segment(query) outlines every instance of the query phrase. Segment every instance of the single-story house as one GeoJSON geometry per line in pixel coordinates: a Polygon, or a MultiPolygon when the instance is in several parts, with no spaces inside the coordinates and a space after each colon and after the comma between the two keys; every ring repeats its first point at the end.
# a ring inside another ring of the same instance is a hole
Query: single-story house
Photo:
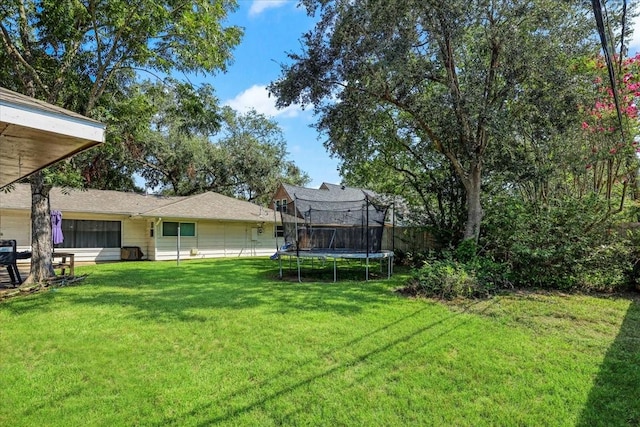
{"type": "MultiPolygon", "coordinates": [[[[276,215],[274,211],[251,203],[211,192],[190,196],[176,197],[102,190],[80,190],[53,188],[50,194],[51,209],[62,212],[63,243],[54,246],[57,251],[74,253],[76,262],[111,261],[126,259],[171,260],[216,257],[272,255],[276,250],[278,242],[275,233],[276,215]]],[[[31,203],[30,186],[17,183],[9,193],[0,192],[0,239],[16,239],[20,250],[29,250],[31,239],[31,203]]]]}

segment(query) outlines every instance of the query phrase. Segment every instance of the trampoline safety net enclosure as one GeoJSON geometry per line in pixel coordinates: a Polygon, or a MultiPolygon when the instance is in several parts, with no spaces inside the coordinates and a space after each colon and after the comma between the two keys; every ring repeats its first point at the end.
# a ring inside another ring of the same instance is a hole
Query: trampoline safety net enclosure
{"type": "Polygon", "coordinates": [[[278,252],[279,255],[286,255],[298,258],[298,268],[301,258],[317,257],[322,258],[355,258],[370,260],[368,258],[392,258],[393,252],[381,250],[386,217],[389,206],[378,203],[364,194],[362,199],[349,201],[321,200],[311,200],[295,197],[293,201],[293,211],[281,216],[285,243],[278,252]]]}
{"type": "Polygon", "coordinates": [[[296,215],[282,215],[285,243],[292,245],[292,249],[298,251],[324,251],[372,253],[380,252],[381,247],[386,215],[388,207],[375,203],[365,196],[362,200],[348,201],[329,201],[307,200],[298,198],[294,198],[294,212],[298,212],[300,216],[296,215]]]}

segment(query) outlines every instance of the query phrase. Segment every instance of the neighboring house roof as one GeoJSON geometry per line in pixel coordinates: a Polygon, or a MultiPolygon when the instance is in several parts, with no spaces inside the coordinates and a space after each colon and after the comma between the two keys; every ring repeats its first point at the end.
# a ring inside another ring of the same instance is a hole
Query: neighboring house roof
{"type": "Polygon", "coordinates": [[[373,199],[379,198],[376,193],[369,190],[326,183],[323,183],[319,189],[314,189],[296,186],[288,184],[282,184],[284,189],[291,199],[295,201],[296,210],[301,213],[309,210],[312,205],[314,209],[329,210],[337,209],[337,202],[357,202],[364,201],[366,197],[373,199]]]}
{"type": "Polygon", "coordinates": [[[326,201],[325,197],[327,198],[331,197],[326,190],[313,189],[304,187],[297,186],[289,184],[281,184],[283,188],[288,195],[292,200],[296,198],[311,199],[315,199],[319,198],[326,201]]]}
{"type": "MultiPolygon", "coordinates": [[[[274,219],[274,211],[248,202],[211,192],[204,193],[192,196],[165,196],[92,189],[82,190],[53,188],[50,193],[50,199],[51,209],[59,210],[63,212],[109,214],[128,216],[221,220],[228,220],[260,222],[274,219]]],[[[0,193],[0,209],[31,209],[31,195],[30,186],[26,184],[16,184],[13,190],[8,193],[0,193]]]]}
{"type": "Polygon", "coordinates": [[[377,197],[376,193],[369,190],[333,184],[323,183],[319,189],[314,189],[296,186],[288,184],[281,184],[289,196],[293,199],[297,198],[301,199],[319,201],[352,201],[363,200],[367,196],[373,198],[377,197]]]}
{"type": "Polygon", "coordinates": [[[362,199],[364,195],[368,196],[370,198],[377,198],[380,196],[378,194],[370,190],[361,188],[350,187],[346,186],[327,183],[323,183],[319,189],[326,189],[332,193],[336,197],[341,199],[339,200],[358,200],[362,199]]]}
{"type": "Polygon", "coordinates": [[[18,180],[60,160],[103,142],[105,137],[105,125],[95,120],[33,98],[0,87],[0,154],[0,188],[18,180]]]}
{"type": "Polygon", "coordinates": [[[345,202],[362,201],[366,196],[380,204],[389,206],[393,205],[394,217],[393,221],[399,224],[403,221],[400,217],[407,217],[409,209],[406,202],[402,197],[394,196],[382,195],[371,190],[334,184],[323,182],[319,188],[315,189],[285,184],[281,184],[283,188],[292,200],[296,199],[296,208],[299,214],[309,210],[311,204],[304,201],[314,201],[313,205],[315,209],[323,209],[330,210],[335,207],[334,202],[345,202]],[[324,205],[320,204],[316,202],[328,202],[324,205]]]}

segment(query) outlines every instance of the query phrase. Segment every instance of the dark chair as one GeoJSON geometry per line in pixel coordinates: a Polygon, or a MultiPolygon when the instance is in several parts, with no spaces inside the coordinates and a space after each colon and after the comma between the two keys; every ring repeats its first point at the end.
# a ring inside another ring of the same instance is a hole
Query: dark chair
{"type": "Polygon", "coordinates": [[[16,240],[0,240],[0,266],[6,267],[10,277],[11,283],[15,285],[19,285],[23,282],[19,272],[16,261],[17,259],[17,247],[16,240]]]}

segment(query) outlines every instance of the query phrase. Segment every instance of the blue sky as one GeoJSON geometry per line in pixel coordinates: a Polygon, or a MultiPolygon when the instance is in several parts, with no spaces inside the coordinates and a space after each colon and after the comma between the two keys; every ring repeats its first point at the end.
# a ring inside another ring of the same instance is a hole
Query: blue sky
{"type": "MultiPolygon", "coordinates": [[[[205,78],[207,82],[213,85],[222,103],[242,112],[252,109],[276,120],[283,131],[288,146],[289,158],[311,177],[310,186],[316,188],[323,182],[340,183],[341,179],[337,171],[339,163],[337,159],[332,159],[322,144],[325,138],[309,126],[316,122],[312,112],[295,106],[279,111],[275,106],[275,99],[268,96],[266,86],[281,75],[280,63],[287,61],[286,52],[300,52],[301,45],[299,39],[304,32],[311,29],[314,21],[307,16],[304,9],[297,7],[298,0],[239,0],[239,9],[231,15],[226,23],[243,27],[245,32],[240,44],[234,51],[234,61],[228,68],[228,72],[205,78]]],[[[640,17],[633,22],[636,33],[630,44],[630,54],[640,51],[640,17]]]]}
{"type": "Polygon", "coordinates": [[[310,127],[315,121],[312,112],[295,106],[280,110],[275,107],[275,98],[268,96],[267,86],[281,75],[280,63],[287,62],[286,52],[299,52],[301,45],[299,41],[301,35],[312,27],[314,21],[306,15],[305,9],[297,7],[297,0],[240,0],[238,10],[230,16],[226,23],[243,27],[245,32],[240,44],[233,52],[234,60],[226,72],[204,79],[213,86],[219,98],[224,105],[228,105],[240,112],[245,112],[252,108],[276,120],[283,131],[287,144],[289,159],[310,175],[311,181],[310,186],[316,188],[323,182],[339,184],[341,179],[337,171],[338,159],[332,159],[322,144],[323,140],[316,130],[310,127]]]}

